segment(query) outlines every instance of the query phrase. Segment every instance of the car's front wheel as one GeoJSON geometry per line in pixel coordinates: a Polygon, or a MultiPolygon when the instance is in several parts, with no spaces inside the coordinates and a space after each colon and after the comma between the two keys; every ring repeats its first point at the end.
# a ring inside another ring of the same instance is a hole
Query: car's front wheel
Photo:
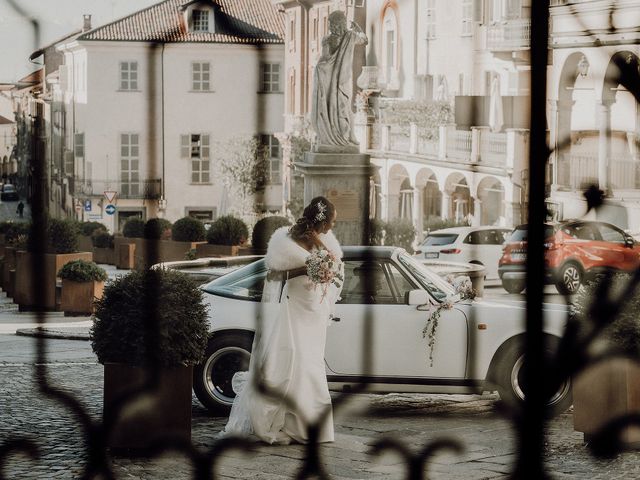
{"type": "Polygon", "coordinates": [[[576,262],[568,262],[560,269],[556,283],[556,288],[558,292],[565,295],[569,295],[577,293],[583,281],[583,273],[581,268],[576,262]]]}
{"type": "Polygon", "coordinates": [[[232,378],[236,372],[248,370],[253,338],[250,333],[229,333],[225,334],[217,334],[210,339],[206,350],[204,362],[194,368],[193,388],[197,397],[206,408],[217,414],[225,415],[229,413],[235,397],[235,393],[232,388],[232,378]]]}
{"type": "Polygon", "coordinates": [[[508,293],[517,294],[521,293],[525,287],[525,281],[521,280],[503,279],[502,282],[503,287],[508,293]]]}
{"type": "MultiPolygon", "coordinates": [[[[524,402],[526,390],[524,372],[524,352],[523,343],[519,341],[513,341],[501,351],[496,365],[495,380],[501,400],[511,408],[520,408],[524,402]]],[[[567,410],[572,404],[572,387],[570,379],[564,379],[562,383],[550,397],[546,406],[549,416],[556,416],[567,410]]],[[[555,339],[548,338],[544,353],[548,356],[552,355],[558,343],[555,339]]]]}

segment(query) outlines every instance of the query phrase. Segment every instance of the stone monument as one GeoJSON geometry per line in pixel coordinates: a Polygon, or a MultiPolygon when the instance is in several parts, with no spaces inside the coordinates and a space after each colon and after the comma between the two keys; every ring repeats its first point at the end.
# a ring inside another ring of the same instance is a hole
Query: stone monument
{"type": "Polygon", "coordinates": [[[353,114],[352,109],[353,87],[353,59],[355,46],[367,44],[367,37],[355,22],[351,22],[351,29],[347,28],[347,19],[343,11],[334,11],[329,16],[329,33],[322,41],[322,54],[315,66],[311,118],[311,127],[316,136],[311,151],[305,154],[303,161],[296,164],[296,169],[304,175],[304,200],[307,205],[314,196],[323,195],[335,204],[338,215],[335,231],[337,237],[343,245],[362,245],[367,243],[366,234],[369,216],[370,180],[377,167],[371,165],[369,155],[360,153],[360,148],[353,134],[353,114]]]}

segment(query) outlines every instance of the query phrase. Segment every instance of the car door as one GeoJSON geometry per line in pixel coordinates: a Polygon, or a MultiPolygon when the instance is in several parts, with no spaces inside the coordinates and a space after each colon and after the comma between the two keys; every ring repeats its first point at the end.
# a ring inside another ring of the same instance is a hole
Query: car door
{"type": "Polygon", "coordinates": [[[376,377],[413,377],[464,378],[467,360],[467,320],[465,314],[454,308],[442,311],[437,330],[432,365],[429,359],[427,340],[423,336],[422,332],[432,311],[423,311],[416,307],[407,305],[405,301],[406,292],[417,288],[418,283],[390,260],[375,260],[378,266],[379,287],[373,296],[363,293],[357,272],[362,266],[363,260],[346,260],[345,265],[345,282],[341,300],[336,307],[336,315],[341,320],[328,327],[325,355],[326,362],[331,374],[376,377]],[[365,368],[364,359],[369,347],[371,355],[370,369],[365,368]]]}
{"type": "Polygon", "coordinates": [[[595,225],[599,232],[602,239],[601,243],[605,252],[607,261],[606,266],[622,270],[632,270],[638,267],[638,262],[637,253],[634,249],[629,247],[626,242],[626,236],[624,232],[611,225],[604,223],[596,223],[595,225]]]}

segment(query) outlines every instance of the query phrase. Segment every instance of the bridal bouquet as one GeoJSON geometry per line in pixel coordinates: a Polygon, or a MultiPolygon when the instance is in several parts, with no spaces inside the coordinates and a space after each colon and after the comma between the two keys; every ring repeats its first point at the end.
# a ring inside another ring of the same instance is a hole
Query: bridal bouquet
{"type": "Polygon", "coordinates": [[[339,288],[344,280],[341,271],[341,263],[333,253],[325,249],[320,249],[312,252],[306,259],[305,263],[307,270],[307,275],[312,283],[316,288],[319,284],[323,290],[323,300],[329,285],[334,285],[339,288]]]}

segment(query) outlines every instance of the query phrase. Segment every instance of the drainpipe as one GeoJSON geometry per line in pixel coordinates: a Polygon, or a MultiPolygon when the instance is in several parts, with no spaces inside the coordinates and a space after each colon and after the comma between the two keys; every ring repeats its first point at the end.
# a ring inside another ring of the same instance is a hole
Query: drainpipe
{"type": "Polygon", "coordinates": [[[166,205],[165,190],[165,111],[164,66],[164,59],[165,43],[163,43],[161,53],[161,122],[162,160],[161,196],[160,205],[164,206],[166,205]]]}

